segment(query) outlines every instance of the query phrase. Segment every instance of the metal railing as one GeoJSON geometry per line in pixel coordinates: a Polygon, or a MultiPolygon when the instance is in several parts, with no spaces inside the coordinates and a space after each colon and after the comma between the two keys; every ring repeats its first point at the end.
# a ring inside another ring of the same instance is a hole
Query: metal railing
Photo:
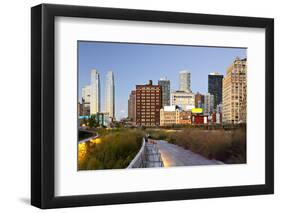
{"type": "Polygon", "coordinates": [[[145,148],[145,158],[144,162],[145,168],[158,167],[162,167],[164,166],[163,163],[161,156],[161,153],[160,153],[156,143],[154,142],[147,142],[145,148]]]}
{"type": "Polygon", "coordinates": [[[155,141],[149,139],[146,141],[144,137],[141,149],[139,151],[135,157],[131,162],[127,168],[142,168],[159,167],[163,167],[164,165],[161,156],[161,154],[158,149],[157,145],[155,141]]]}

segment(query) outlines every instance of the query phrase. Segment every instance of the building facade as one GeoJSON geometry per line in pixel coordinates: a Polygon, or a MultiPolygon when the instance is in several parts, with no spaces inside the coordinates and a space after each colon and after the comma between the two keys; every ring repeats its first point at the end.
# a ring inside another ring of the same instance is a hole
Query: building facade
{"type": "Polygon", "coordinates": [[[195,95],[195,108],[204,108],[204,95],[199,93],[198,91],[195,95]]]}
{"type": "Polygon", "coordinates": [[[131,92],[129,96],[128,103],[128,116],[129,120],[133,122],[134,124],[136,121],[136,91],[135,90],[131,91],[131,92]]]}
{"type": "Polygon", "coordinates": [[[77,109],[78,113],[78,116],[83,116],[83,104],[79,102],[78,103],[78,111],[77,109]]]}
{"type": "Polygon", "coordinates": [[[218,104],[220,105],[217,105],[216,112],[218,113],[222,113],[222,104],[218,104]]]}
{"type": "Polygon", "coordinates": [[[113,120],[115,117],[115,91],[114,76],[112,71],[109,71],[106,76],[106,83],[105,100],[105,111],[109,114],[109,118],[110,116],[113,120]]]}
{"type": "Polygon", "coordinates": [[[208,76],[208,93],[212,94],[214,97],[214,110],[216,110],[217,106],[218,105],[222,103],[222,83],[223,75],[219,75],[221,74],[214,72],[216,73],[210,73],[208,76]]]}
{"type": "Polygon", "coordinates": [[[150,80],[148,84],[144,85],[136,85],[136,124],[140,126],[156,126],[160,125],[160,111],[162,103],[162,91],[161,86],[157,85],[153,85],[152,81],[150,80]]]}
{"type": "Polygon", "coordinates": [[[214,111],[214,95],[213,95],[209,93],[208,92],[205,96],[204,112],[205,115],[211,115],[214,111]]]}
{"type": "Polygon", "coordinates": [[[245,57],[244,59],[236,58],[232,64],[228,68],[225,76],[223,79],[223,87],[222,110],[222,121],[225,123],[230,123],[234,124],[241,123],[246,123],[247,101],[247,60],[245,57]]]}
{"type": "Polygon", "coordinates": [[[178,124],[182,125],[191,124],[192,122],[192,115],[191,111],[180,111],[179,115],[179,119],[178,124]]]}
{"type": "Polygon", "coordinates": [[[170,80],[169,80],[166,78],[162,78],[158,81],[158,85],[161,86],[162,90],[162,107],[165,106],[169,106],[170,104],[170,80]]]}
{"type": "Polygon", "coordinates": [[[91,93],[91,85],[87,85],[82,88],[82,95],[81,112],[82,114],[80,115],[89,116],[90,114],[90,109],[91,93]]]}
{"type": "Polygon", "coordinates": [[[88,103],[90,104],[91,89],[91,86],[89,85],[87,85],[83,87],[82,90],[82,98],[84,101],[84,103],[88,103]]]}
{"type": "Polygon", "coordinates": [[[180,110],[177,106],[173,105],[174,106],[163,106],[165,107],[160,110],[160,126],[170,126],[176,124],[178,124],[180,112],[180,110]]]}
{"type": "Polygon", "coordinates": [[[195,109],[195,95],[192,93],[191,93],[184,91],[173,91],[171,94],[171,105],[175,105],[179,106],[182,110],[187,111],[191,111],[194,107],[195,109]]]}
{"type": "Polygon", "coordinates": [[[191,73],[186,70],[183,70],[179,72],[179,78],[180,86],[179,90],[184,91],[189,93],[193,92],[191,90],[191,73]]]}
{"type": "Polygon", "coordinates": [[[112,121],[112,117],[110,117],[109,113],[105,112],[106,113],[98,112],[96,115],[96,119],[99,125],[102,126],[106,126],[106,127],[110,126],[110,125],[112,121]]]}
{"type": "Polygon", "coordinates": [[[178,125],[182,125],[191,124],[191,111],[185,111],[181,110],[178,106],[174,105],[170,106],[164,106],[160,111],[160,126],[167,126],[178,125]]]}
{"type": "Polygon", "coordinates": [[[98,70],[93,69],[91,72],[91,86],[90,103],[90,113],[91,115],[100,112],[100,77],[98,72],[96,71],[98,70]]]}

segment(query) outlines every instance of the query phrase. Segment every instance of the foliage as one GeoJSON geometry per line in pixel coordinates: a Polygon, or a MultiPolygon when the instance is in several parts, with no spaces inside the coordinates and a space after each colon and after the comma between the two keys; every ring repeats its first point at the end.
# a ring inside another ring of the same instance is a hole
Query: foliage
{"type": "Polygon", "coordinates": [[[90,128],[94,127],[98,127],[99,125],[96,115],[91,115],[89,119],[88,120],[88,125],[90,128]]]}
{"type": "Polygon", "coordinates": [[[137,153],[141,147],[142,139],[144,135],[143,131],[137,130],[127,130],[123,129],[116,131],[111,131],[106,134],[102,134],[100,138],[100,142],[98,143],[87,142],[86,147],[85,156],[82,161],[78,162],[78,170],[86,170],[109,169],[115,169],[126,168],[137,153]]]}
{"type": "Polygon", "coordinates": [[[190,150],[194,152],[202,155],[210,159],[215,159],[227,163],[231,164],[238,163],[246,163],[246,128],[242,128],[236,129],[230,131],[226,131],[222,129],[218,130],[204,130],[196,128],[192,129],[191,128],[187,128],[180,131],[169,131],[165,130],[151,131],[149,133],[154,139],[161,140],[165,140],[169,142],[190,150]]]}

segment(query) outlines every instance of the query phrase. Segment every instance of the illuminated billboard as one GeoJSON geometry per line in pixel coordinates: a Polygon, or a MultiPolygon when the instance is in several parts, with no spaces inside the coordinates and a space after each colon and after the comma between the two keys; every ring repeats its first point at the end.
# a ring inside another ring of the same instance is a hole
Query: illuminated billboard
{"type": "Polygon", "coordinates": [[[192,113],[197,113],[195,114],[203,113],[203,109],[201,108],[194,108],[190,111],[192,111],[192,113]]]}

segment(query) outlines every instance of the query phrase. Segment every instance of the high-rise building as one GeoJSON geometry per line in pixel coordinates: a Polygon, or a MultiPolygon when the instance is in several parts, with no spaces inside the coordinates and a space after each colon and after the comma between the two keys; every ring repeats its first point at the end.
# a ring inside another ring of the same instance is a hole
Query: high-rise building
{"type": "Polygon", "coordinates": [[[162,89],[162,107],[165,106],[169,106],[170,104],[170,80],[169,80],[166,78],[160,78],[162,79],[158,80],[158,85],[160,85],[162,89]]]}
{"type": "Polygon", "coordinates": [[[112,71],[109,71],[106,76],[106,83],[105,100],[105,111],[109,114],[109,118],[110,116],[113,120],[115,117],[115,91],[114,76],[112,71]]]}
{"type": "Polygon", "coordinates": [[[194,107],[195,109],[195,95],[192,93],[191,93],[184,91],[175,91],[171,92],[171,105],[175,105],[179,106],[182,110],[189,111],[191,111],[194,107]]]}
{"type": "Polygon", "coordinates": [[[128,103],[128,116],[129,120],[131,120],[134,124],[136,121],[136,91],[135,90],[131,91],[131,92],[129,96],[128,103]]]}
{"type": "Polygon", "coordinates": [[[247,101],[247,60],[245,57],[244,59],[236,58],[232,64],[228,68],[225,76],[223,79],[223,86],[222,109],[222,121],[225,123],[230,123],[234,124],[241,123],[246,123],[247,101]]]}
{"type": "Polygon", "coordinates": [[[78,111],[77,109],[78,113],[78,116],[83,116],[83,104],[79,102],[78,103],[78,111]]]}
{"type": "Polygon", "coordinates": [[[93,69],[91,72],[91,87],[90,104],[90,113],[91,115],[100,112],[100,81],[99,72],[98,74],[97,70],[93,69]]]}
{"type": "Polygon", "coordinates": [[[153,85],[151,79],[148,84],[144,85],[136,85],[136,124],[142,126],[156,126],[160,125],[160,112],[162,101],[162,90],[161,86],[157,85],[153,85]]]}
{"type": "Polygon", "coordinates": [[[89,85],[87,85],[83,87],[82,90],[82,99],[83,99],[85,103],[90,103],[91,90],[91,86],[89,85]]]}
{"type": "Polygon", "coordinates": [[[186,70],[183,70],[179,72],[179,78],[180,86],[179,90],[184,91],[191,93],[191,73],[186,70]]]}
{"type": "Polygon", "coordinates": [[[195,95],[195,108],[204,108],[204,95],[199,93],[198,91],[195,95]]]}
{"type": "Polygon", "coordinates": [[[204,114],[209,115],[214,112],[214,95],[213,95],[209,93],[208,92],[205,96],[204,105],[204,114]]]}
{"type": "Polygon", "coordinates": [[[87,85],[82,88],[82,96],[81,111],[82,115],[87,116],[91,115],[90,114],[90,109],[91,93],[91,86],[89,85],[87,85]]]}
{"type": "Polygon", "coordinates": [[[218,74],[220,73],[214,72],[216,73],[210,73],[208,76],[208,92],[213,95],[214,95],[214,109],[216,110],[217,105],[221,104],[222,102],[222,83],[223,75],[218,74]]]}

